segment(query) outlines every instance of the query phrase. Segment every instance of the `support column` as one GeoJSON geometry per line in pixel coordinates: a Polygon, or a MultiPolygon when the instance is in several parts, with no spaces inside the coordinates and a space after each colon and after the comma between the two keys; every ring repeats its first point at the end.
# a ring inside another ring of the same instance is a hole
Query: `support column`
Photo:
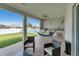
{"type": "Polygon", "coordinates": [[[44,19],[40,20],[40,29],[42,29],[44,25],[43,22],[45,21],[43,20],[44,19]]]}
{"type": "MultiPolygon", "coordinates": [[[[23,41],[25,42],[27,39],[27,16],[24,16],[23,25],[23,41]]],[[[23,45],[23,50],[24,50],[24,43],[23,45]]],[[[23,51],[23,56],[24,54],[25,51],[23,51]]]]}

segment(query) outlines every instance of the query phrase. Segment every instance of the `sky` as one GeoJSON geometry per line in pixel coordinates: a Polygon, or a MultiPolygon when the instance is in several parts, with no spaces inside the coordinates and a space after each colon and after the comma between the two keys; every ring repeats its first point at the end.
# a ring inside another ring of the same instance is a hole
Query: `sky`
{"type": "Polygon", "coordinates": [[[30,17],[27,18],[27,23],[29,23],[33,25],[40,26],[40,21],[34,18],[30,17]]]}
{"type": "Polygon", "coordinates": [[[22,24],[22,22],[23,16],[19,14],[11,12],[12,11],[8,11],[6,10],[0,9],[0,24],[8,25],[11,24],[16,24],[21,26],[22,24]]]}
{"type": "MultiPolygon", "coordinates": [[[[22,25],[23,21],[22,23],[23,19],[23,16],[19,14],[6,10],[2,9],[0,9],[0,24],[8,25],[12,24],[16,24],[20,26],[22,26],[22,25]]],[[[38,26],[39,26],[40,22],[35,19],[31,17],[28,17],[27,19],[28,21],[26,22],[28,22],[34,25],[34,24],[38,26]]]]}

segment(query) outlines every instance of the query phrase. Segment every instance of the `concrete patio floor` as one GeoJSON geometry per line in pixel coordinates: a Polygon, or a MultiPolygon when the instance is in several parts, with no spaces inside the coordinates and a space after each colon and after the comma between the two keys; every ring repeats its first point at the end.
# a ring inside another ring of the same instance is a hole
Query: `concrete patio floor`
{"type": "Polygon", "coordinates": [[[23,41],[19,42],[15,44],[2,48],[0,50],[1,54],[0,52],[0,56],[17,56],[21,55],[19,56],[23,56],[23,52],[22,54],[23,48],[23,41]],[[21,52],[21,53],[20,54],[20,52],[21,52]],[[18,54],[19,54],[19,55],[18,55],[18,54]]]}

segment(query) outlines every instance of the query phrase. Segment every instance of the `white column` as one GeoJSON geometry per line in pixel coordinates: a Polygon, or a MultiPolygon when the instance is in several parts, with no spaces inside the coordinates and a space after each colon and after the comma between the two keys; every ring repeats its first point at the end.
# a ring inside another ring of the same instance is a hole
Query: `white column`
{"type": "MultiPolygon", "coordinates": [[[[25,42],[26,39],[27,41],[27,16],[24,16],[23,25],[23,41],[25,42]]],[[[24,43],[23,45],[23,49],[24,49],[24,43]]],[[[23,52],[24,52],[25,51],[23,51],[23,52]]]]}

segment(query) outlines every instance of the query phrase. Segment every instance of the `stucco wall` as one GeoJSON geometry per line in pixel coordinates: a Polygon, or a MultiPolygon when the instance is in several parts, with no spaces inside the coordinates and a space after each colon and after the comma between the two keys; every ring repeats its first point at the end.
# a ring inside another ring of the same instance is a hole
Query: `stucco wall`
{"type": "MultiPolygon", "coordinates": [[[[43,27],[45,28],[52,29],[56,29],[64,19],[63,17],[58,17],[56,18],[48,19],[43,21],[43,27]]],[[[64,28],[64,22],[60,27],[60,28],[64,28]]]]}
{"type": "Polygon", "coordinates": [[[72,8],[73,4],[69,4],[67,10],[66,9],[65,20],[65,40],[68,41],[72,42],[72,8]]]}

